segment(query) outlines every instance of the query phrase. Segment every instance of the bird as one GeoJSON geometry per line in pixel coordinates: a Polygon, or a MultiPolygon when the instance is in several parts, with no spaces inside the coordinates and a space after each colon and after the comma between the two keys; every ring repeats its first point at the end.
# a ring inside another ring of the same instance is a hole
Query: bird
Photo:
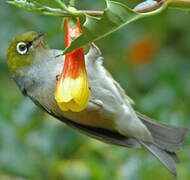
{"type": "Polygon", "coordinates": [[[176,176],[176,164],[180,162],[176,153],[182,149],[182,144],[189,129],[181,126],[166,125],[150,118],[134,110],[134,101],[129,97],[125,93],[121,86],[113,78],[103,65],[104,58],[102,56],[100,49],[93,43],[91,43],[89,51],[85,56],[85,61],[89,84],[89,88],[91,93],[89,102],[85,109],[80,112],[62,111],[57,104],[54,96],[54,92],[56,87],[57,79],[60,75],[64,65],[65,55],[59,56],[64,51],[55,49],[50,49],[44,41],[44,35],[33,31],[29,31],[18,35],[10,44],[7,51],[7,63],[12,77],[23,94],[28,97],[38,106],[52,116],[56,118],[82,133],[91,137],[107,143],[130,148],[139,148],[144,147],[152,153],[168,170],[172,175],[176,176]]]}

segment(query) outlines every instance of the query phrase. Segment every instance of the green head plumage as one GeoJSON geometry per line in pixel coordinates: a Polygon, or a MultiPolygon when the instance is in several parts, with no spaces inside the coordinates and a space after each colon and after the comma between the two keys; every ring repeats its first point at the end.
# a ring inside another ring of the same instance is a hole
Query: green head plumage
{"type": "Polygon", "coordinates": [[[17,75],[19,75],[18,70],[29,67],[34,61],[34,55],[36,47],[43,45],[44,48],[45,46],[42,41],[42,38],[40,38],[44,36],[37,34],[39,33],[31,31],[29,32],[23,33],[19,35],[13,40],[9,46],[7,53],[7,63],[10,70],[12,74],[17,75]]]}

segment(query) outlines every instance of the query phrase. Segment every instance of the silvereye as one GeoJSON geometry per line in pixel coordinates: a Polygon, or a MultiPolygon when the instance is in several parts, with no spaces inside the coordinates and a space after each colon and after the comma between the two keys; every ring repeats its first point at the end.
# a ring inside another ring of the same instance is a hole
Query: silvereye
{"type": "Polygon", "coordinates": [[[64,122],[68,125],[92,137],[108,143],[131,148],[139,148],[143,146],[145,147],[158,158],[165,167],[174,175],[176,175],[176,163],[180,163],[176,153],[177,151],[181,150],[181,145],[188,130],[183,127],[165,125],[152,120],[149,118],[135,111],[132,106],[133,102],[128,96],[126,96],[124,91],[120,86],[111,76],[103,66],[103,57],[102,57],[99,49],[93,44],[91,44],[91,48],[85,58],[86,67],[91,95],[90,100],[86,108],[80,112],[62,111],[57,104],[54,96],[54,92],[56,87],[57,78],[61,73],[64,63],[65,56],[56,56],[62,54],[61,50],[50,49],[44,44],[43,39],[44,36],[34,32],[26,32],[16,37],[11,43],[8,49],[7,56],[7,61],[12,77],[24,95],[30,97],[33,102],[51,115],[64,122]]]}

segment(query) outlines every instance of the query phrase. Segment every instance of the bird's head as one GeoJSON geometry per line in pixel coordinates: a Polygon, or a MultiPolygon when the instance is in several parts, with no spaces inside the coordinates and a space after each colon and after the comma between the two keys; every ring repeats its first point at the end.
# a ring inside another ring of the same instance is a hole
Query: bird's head
{"type": "Polygon", "coordinates": [[[26,32],[19,35],[10,43],[7,53],[7,63],[10,70],[13,75],[18,76],[19,76],[19,71],[25,68],[27,68],[33,64],[35,60],[34,58],[36,50],[39,49],[43,48],[47,48],[44,44],[42,40],[44,36],[45,35],[41,35],[36,32],[30,31],[31,32],[26,32]]]}

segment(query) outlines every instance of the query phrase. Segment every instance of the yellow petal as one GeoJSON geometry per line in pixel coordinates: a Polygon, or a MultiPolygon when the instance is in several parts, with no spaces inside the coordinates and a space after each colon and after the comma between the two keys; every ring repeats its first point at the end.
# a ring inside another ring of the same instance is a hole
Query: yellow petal
{"type": "Polygon", "coordinates": [[[62,111],[66,111],[70,110],[75,112],[79,112],[85,109],[88,104],[90,97],[90,93],[89,86],[88,82],[87,75],[86,71],[85,71],[81,73],[81,74],[78,78],[74,79],[69,77],[64,78],[66,79],[61,79],[59,83],[58,81],[57,87],[55,93],[55,98],[58,104],[58,105],[62,111]]]}
{"type": "Polygon", "coordinates": [[[70,89],[70,78],[61,78],[57,83],[56,89],[55,92],[55,98],[58,103],[67,102],[68,102],[73,99],[72,98],[72,97],[70,89]]]}
{"type": "Polygon", "coordinates": [[[57,103],[59,107],[62,111],[68,111],[70,109],[67,108],[65,103],[61,103],[59,102],[57,103]]]}
{"type": "Polygon", "coordinates": [[[79,112],[85,109],[86,106],[82,106],[78,104],[73,100],[69,101],[68,103],[64,103],[64,105],[62,103],[62,108],[64,106],[64,109],[65,107],[74,112],[79,112]]]}
{"type": "Polygon", "coordinates": [[[88,81],[86,72],[84,71],[85,72],[81,73],[80,77],[76,80],[72,82],[72,92],[71,90],[72,96],[74,100],[79,106],[86,107],[90,98],[90,93],[88,81]]]}

